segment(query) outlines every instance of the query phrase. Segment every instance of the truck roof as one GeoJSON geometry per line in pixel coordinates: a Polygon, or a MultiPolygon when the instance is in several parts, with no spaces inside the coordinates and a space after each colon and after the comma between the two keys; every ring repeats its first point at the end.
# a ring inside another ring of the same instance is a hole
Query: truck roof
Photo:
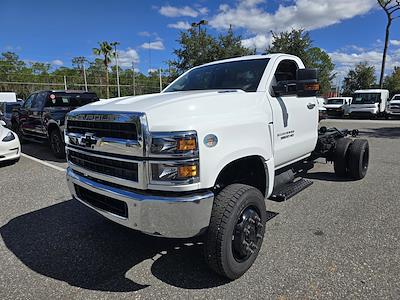
{"type": "Polygon", "coordinates": [[[58,93],[62,93],[60,92],[65,93],[95,93],[93,92],[81,90],[37,90],[39,91],[35,91],[34,93],[45,92],[58,93]]]}
{"type": "Polygon", "coordinates": [[[216,61],[204,64],[198,67],[216,64],[221,63],[237,61],[251,60],[258,59],[275,59],[281,56],[284,56],[289,58],[298,59],[298,57],[293,55],[282,53],[273,53],[275,54],[270,54],[254,55],[244,56],[232,58],[221,60],[216,61]]]}

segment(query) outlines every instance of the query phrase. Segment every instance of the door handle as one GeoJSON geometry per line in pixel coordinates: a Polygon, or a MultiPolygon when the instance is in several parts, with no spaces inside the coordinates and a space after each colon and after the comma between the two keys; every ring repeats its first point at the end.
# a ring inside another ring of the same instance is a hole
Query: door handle
{"type": "Polygon", "coordinates": [[[307,106],[308,109],[312,109],[317,105],[314,103],[308,103],[307,106]]]}

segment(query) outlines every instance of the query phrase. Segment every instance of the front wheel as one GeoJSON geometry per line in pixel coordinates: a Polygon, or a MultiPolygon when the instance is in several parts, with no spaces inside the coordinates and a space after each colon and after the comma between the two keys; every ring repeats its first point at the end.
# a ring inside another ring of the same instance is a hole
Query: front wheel
{"type": "Polygon", "coordinates": [[[24,144],[26,143],[26,139],[25,141],[21,128],[21,127],[18,123],[14,122],[12,122],[11,128],[17,135],[20,141],[20,144],[24,144]]]}
{"type": "Polygon", "coordinates": [[[51,149],[53,153],[56,158],[60,158],[62,159],[66,157],[65,152],[65,145],[61,137],[61,135],[59,131],[57,130],[52,130],[50,133],[50,139],[51,149]]]}
{"type": "Polygon", "coordinates": [[[204,253],[207,264],[217,273],[232,280],[239,278],[250,268],[257,257],[262,244],[265,230],[266,214],[265,201],[263,196],[260,191],[253,187],[242,184],[232,184],[223,189],[215,198],[209,227],[205,239],[204,253]]]}

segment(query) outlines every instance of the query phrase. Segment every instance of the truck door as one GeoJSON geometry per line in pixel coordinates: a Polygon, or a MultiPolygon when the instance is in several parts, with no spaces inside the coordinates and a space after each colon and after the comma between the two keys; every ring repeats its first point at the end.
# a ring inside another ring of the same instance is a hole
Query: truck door
{"type": "Polygon", "coordinates": [[[47,92],[39,92],[35,98],[32,102],[32,104],[31,108],[29,112],[29,121],[28,121],[31,125],[32,134],[38,137],[45,138],[46,138],[46,134],[43,123],[42,119],[43,113],[43,108],[46,98],[47,92]]]}
{"type": "Polygon", "coordinates": [[[285,165],[305,157],[309,155],[314,149],[316,145],[318,136],[318,122],[319,114],[317,101],[316,97],[298,97],[296,93],[295,83],[297,70],[300,65],[294,60],[286,59],[277,62],[274,75],[271,81],[271,85],[269,88],[269,98],[273,113],[274,151],[274,160],[277,167],[285,165]],[[273,85],[277,85],[281,80],[289,83],[293,83],[291,91],[279,96],[275,95],[273,91],[273,85]]]}
{"type": "Polygon", "coordinates": [[[29,116],[32,105],[36,97],[36,93],[34,93],[29,96],[22,107],[19,110],[19,114],[18,119],[19,123],[19,127],[22,133],[26,135],[31,135],[32,133],[32,125],[29,120],[29,116]]]}

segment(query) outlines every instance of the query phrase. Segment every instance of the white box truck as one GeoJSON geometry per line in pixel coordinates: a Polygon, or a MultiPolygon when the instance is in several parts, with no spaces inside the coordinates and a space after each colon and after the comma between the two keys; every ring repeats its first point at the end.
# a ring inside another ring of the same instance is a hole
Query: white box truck
{"type": "Polygon", "coordinates": [[[387,104],[389,97],[389,91],[384,89],[366,89],[364,90],[356,90],[353,96],[353,100],[349,110],[350,117],[370,117],[374,118],[386,115],[387,104]]]}
{"type": "Polygon", "coordinates": [[[17,101],[17,97],[15,92],[0,92],[0,103],[9,102],[15,102],[17,101]]]}

